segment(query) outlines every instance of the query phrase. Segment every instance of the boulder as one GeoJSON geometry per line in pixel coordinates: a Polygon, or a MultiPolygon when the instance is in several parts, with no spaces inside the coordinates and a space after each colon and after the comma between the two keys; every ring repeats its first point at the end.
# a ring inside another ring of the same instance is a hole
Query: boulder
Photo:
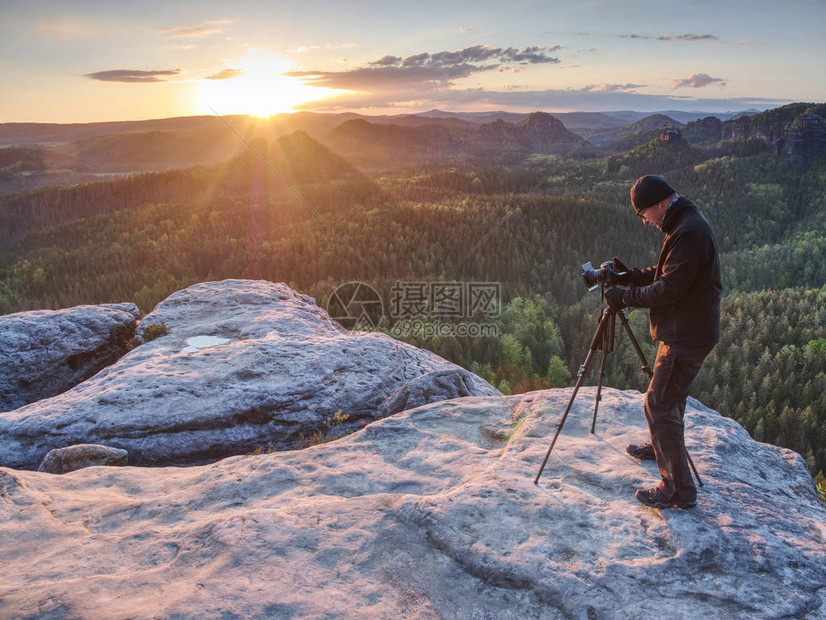
{"type": "Polygon", "coordinates": [[[386,398],[380,405],[380,418],[437,401],[473,395],[476,375],[462,368],[457,368],[450,370],[442,370],[425,374],[405,384],[398,390],[386,398]]]}
{"type": "Polygon", "coordinates": [[[62,474],[84,468],[98,466],[126,466],[128,461],[128,454],[125,450],[92,444],[80,444],[73,446],[51,450],[46,455],[38,468],[39,472],[62,474]]]}
{"type": "MultiPolygon", "coordinates": [[[[155,336],[88,381],[63,394],[0,415],[0,466],[34,469],[49,450],[80,443],[96,443],[127,450],[132,465],[192,465],[266,448],[291,449],[302,438],[328,428],[337,411],[345,421],[338,433],[354,429],[383,415],[381,403],[408,383],[432,372],[461,372],[461,368],[433,354],[379,333],[351,332],[343,329],[310,299],[281,284],[260,281],[228,280],[195,285],[171,295],[140,322],[136,336],[146,342],[149,334],[155,336]]],[[[475,375],[464,372],[462,392],[454,384],[432,385],[426,398],[430,401],[461,395],[496,395],[500,392],[475,375]]]]}
{"type": "Polygon", "coordinates": [[[48,310],[24,312],[0,316],[0,411],[9,411],[39,400],[57,395],[73,387],[114,362],[127,352],[136,328],[140,310],[133,303],[89,305],[54,311],[48,310]]]}
{"type": "Polygon", "coordinates": [[[656,464],[630,459],[623,447],[646,437],[642,394],[604,388],[595,435],[589,433],[596,389],[582,387],[538,486],[532,482],[570,395],[571,388],[513,396],[467,397],[433,403],[371,423],[355,434],[304,450],[231,458],[206,466],[186,468],[91,468],[60,477],[0,468],[0,617],[421,618],[539,619],[712,618],[823,618],[826,614],[826,505],[818,496],[800,455],[752,440],[741,426],[690,399],[686,412],[687,446],[704,481],[694,510],[655,510],[636,503],[634,490],[657,482],[656,464]]]}

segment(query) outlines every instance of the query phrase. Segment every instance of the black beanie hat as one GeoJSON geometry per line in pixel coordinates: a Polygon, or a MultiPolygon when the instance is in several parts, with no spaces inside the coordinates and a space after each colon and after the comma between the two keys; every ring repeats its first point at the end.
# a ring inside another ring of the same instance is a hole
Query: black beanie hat
{"type": "Polygon", "coordinates": [[[654,205],[675,193],[675,191],[668,182],[661,177],[653,175],[647,175],[640,178],[635,182],[630,191],[632,204],[638,213],[647,208],[654,205]]]}

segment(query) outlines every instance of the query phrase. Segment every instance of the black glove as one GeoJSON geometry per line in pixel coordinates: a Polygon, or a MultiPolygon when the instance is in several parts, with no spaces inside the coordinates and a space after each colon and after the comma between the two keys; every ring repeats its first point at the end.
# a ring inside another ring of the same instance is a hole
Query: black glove
{"type": "Polygon", "coordinates": [[[623,300],[624,289],[612,288],[607,289],[604,294],[605,301],[612,310],[617,312],[628,306],[623,300]]]}
{"type": "Polygon", "coordinates": [[[618,284],[628,285],[632,284],[631,279],[631,269],[624,264],[618,257],[613,257],[612,261],[617,272],[624,274],[622,275],[613,276],[613,281],[618,284]]]}

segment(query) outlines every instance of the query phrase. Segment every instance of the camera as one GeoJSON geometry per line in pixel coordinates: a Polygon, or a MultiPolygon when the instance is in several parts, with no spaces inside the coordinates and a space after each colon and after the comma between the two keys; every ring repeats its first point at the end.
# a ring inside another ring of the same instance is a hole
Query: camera
{"type": "Polygon", "coordinates": [[[610,286],[618,283],[618,278],[626,274],[626,271],[620,271],[613,260],[602,262],[600,268],[594,268],[590,261],[582,265],[582,278],[586,285],[591,290],[600,284],[605,284],[610,286]]]}

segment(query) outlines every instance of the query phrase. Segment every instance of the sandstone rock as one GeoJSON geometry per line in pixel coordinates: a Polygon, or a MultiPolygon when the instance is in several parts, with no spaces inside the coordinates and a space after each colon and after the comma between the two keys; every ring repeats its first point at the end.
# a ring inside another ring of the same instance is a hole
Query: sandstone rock
{"type": "Polygon", "coordinates": [[[662,127],[660,134],[660,140],[669,144],[679,144],[682,140],[682,135],[680,129],[672,125],[667,124],[662,127]]]}
{"type": "Polygon", "coordinates": [[[93,444],[80,444],[49,451],[37,469],[41,472],[56,474],[62,474],[84,468],[98,466],[126,466],[128,461],[128,453],[124,450],[93,444]]]}
{"type": "Polygon", "coordinates": [[[501,145],[516,146],[538,152],[547,153],[581,143],[581,138],[566,129],[562,122],[550,114],[542,112],[534,112],[518,123],[514,124],[505,123],[501,118],[483,125],[479,128],[479,136],[483,141],[501,145]]]}
{"type": "Polygon", "coordinates": [[[461,368],[431,372],[421,376],[405,384],[397,391],[386,398],[380,406],[380,417],[384,417],[433,402],[472,395],[474,387],[476,375],[461,368]]]}
{"type": "Polygon", "coordinates": [[[816,157],[826,153],[826,131],[822,117],[812,113],[805,113],[800,115],[791,123],[784,128],[783,136],[774,143],[776,154],[784,157],[791,167],[799,170],[804,168],[811,157],[816,157]]]}
{"type": "Polygon", "coordinates": [[[58,311],[40,310],[0,316],[0,411],[9,411],[35,401],[57,395],[73,387],[124,355],[135,332],[139,311],[133,303],[73,307],[58,311]]]}
{"type": "MultiPolygon", "coordinates": [[[[0,415],[0,466],[34,469],[49,450],[79,443],[96,443],[127,450],[133,465],[201,464],[230,455],[248,453],[271,444],[279,450],[290,449],[301,435],[312,436],[340,409],[347,418],[345,431],[381,416],[380,404],[406,384],[428,373],[461,370],[442,358],[378,333],[347,332],[312,301],[283,284],[255,281],[231,280],[199,284],[173,294],[140,322],[137,335],[143,339],[151,325],[165,325],[168,333],[140,346],[91,379],[63,394],[0,415]]],[[[500,393],[476,375],[462,374],[469,395],[494,395],[500,393]]],[[[443,388],[434,384],[426,400],[457,396],[455,387],[445,383],[443,388]]]]}
{"type": "Polygon", "coordinates": [[[0,617],[153,618],[157,617],[340,618],[620,619],[646,617],[693,618],[823,618],[826,614],[826,511],[799,454],[753,441],[740,426],[691,400],[686,413],[688,448],[705,482],[695,510],[656,510],[639,505],[633,498],[634,490],[657,482],[656,465],[628,458],[623,447],[646,437],[642,394],[604,389],[596,435],[588,434],[596,388],[582,388],[538,487],[532,482],[570,394],[570,388],[506,397],[469,397],[425,405],[373,423],[351,436],[305,450],[227,459],[212,465],[188,468],[94,468],[59,476],[0,469],[0,617]]]}

